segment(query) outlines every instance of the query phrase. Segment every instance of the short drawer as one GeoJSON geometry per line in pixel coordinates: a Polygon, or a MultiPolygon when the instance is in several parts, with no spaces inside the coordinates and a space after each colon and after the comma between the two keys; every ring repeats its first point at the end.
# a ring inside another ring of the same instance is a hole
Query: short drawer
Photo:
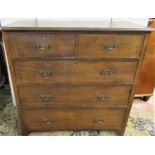
{"type": "Polygon", "coordinates": [[[113,84],[127,82],[125,83],[133,82],[134,80],[136,70],[138,61],[15,61],[15,68],[16,76],[18,84],[29,83],[61,83],[93,83],[103,83],[109,84],[109,83],[113,84]]]}
{"type": "Polygon", "coordinates": [[[142,34],[82,34],[80,35],[79,36],[79,57],[92,57],[97,58],[95,57],[112,58],[135,58],[139,57],[143,42],[144,38],[144,35],[142,34]]]}
{"type": "Polygon", "coordinates": [[[114,106],[127,106],[128,100],[130,95],[131,87],[132,86],[48,86],[43,85],[41,86],[19,86],[19,89],[20,99],[23,107],[34,108],[46,108],[53,107],[57,108],[66,107],[93,107],[114,106]]]}
{"type": "Polygon", "coordinates": [[[75,56],[74,49],[75,40],[74,39],[74,34],[56,34],[48,32],[9,32],[9,37],[10,45],[12,49],[13,56],[14,58],[27,57],[71,57],[75,56]]]}
{"type": "Polygon", "coordinates": [[[85,130],[90,129],[88,130],[94,129],[92,130],[99,129],[121,129],[122,127],[125,110],[121,109],[100,109],[96,110],[90,109],[86,109],[88,110],[67,110],[63,111],[57,110],[58,111],[52,110],[24,110],[23,112],[24,124],[26,129],[31,131],[32,130],[78,130],[82,129],[85,130]]]}

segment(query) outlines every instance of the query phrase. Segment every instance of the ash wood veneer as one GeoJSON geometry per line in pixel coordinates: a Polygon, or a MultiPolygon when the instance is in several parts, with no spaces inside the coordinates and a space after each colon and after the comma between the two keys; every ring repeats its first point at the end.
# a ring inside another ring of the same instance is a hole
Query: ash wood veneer
{"type": "Polygon", "coordinates": [[[124,133],[132,103],[134,94],[137,76],[139,72],[145,52],[148,39],[152,29],[140,27],[132,24],[114,24],[105,28],[103,22],[78,22],[63,22],[34,23],[29,22],[25,23],[16,23],[2,28],[3,40],[5,47],[5,52],[12,78],[21,128],[24,134],[32,131],[55,130],[115,130],[120,136],[124,133]]]}
{"type": "Polygon", "coordinates": [[[92,57],[97,58],[95,57],[114,58],[120,58],[129,57],[135,58],[139,57],[140,52],[142,43],[144,39],[144,36],[139,34],[135,34],[134,36],[131,34],[81,34],[83,35],[79,35],[79,56],[84,57],[92,57]],[[115,48],[110,51],[108,47],[107,49],[106,46],[110,43],[114,43],[116,46],[116,48],[115,48]]]}
{"type": "Polygon", "coordinates": [[[28,130],[64,130],[72,128],[74,128],[78,130],[82,129],[86,130],[93,129],[97,130],[102,129],[114,129],[118,130],[122,128],[123,122],[123,118],[125,113],[124,109],[100,109],[96,110],[92,109],[83,109],[63,110],[47,110],[42,109],[44,110],[39,110],[35,111],[35,110],[24,111],[23,113],[24,115],[25,125],[28,130]]]}
{"type": "Polygon", "coordinates": [[[108,83],[112,83],[123,82],[128,83],[126,82],[132,83],[134,80],[136,69],[138,62],[136,61],[106,61],[86,60],[88,61],[80,60],[69,61],[63,60],[59,61],[51,60],[53,61],[47,60],[46,63],[44,61],[32,60],[34,61],[28,60],[30,61],[14,61],[14,65],[15,69],[17,82],[18,84],[25,83],[78,83],[101,83],[99,84],[108,83]],[[41,75],[40,76],[41,72],[49,72],[49,75],[41,75]],[[109,74],[108,71],[112,73],[109,74]]]}
{"type": "Polygon", "coordinates": [[[52,56],[57,57],[62,56],[60,57],[71,56],[75,56],[74,48],[75,44],[75,35],[73,34],[55,34],[48,32],[43,32],[45,33],[39,32],[26,32],[28,33],[22,32],[10,32],[8,33],[10,40],[10,44],[13,49],[13,56],[14,58],[23,57],[48,57],[52,56]],[[44,48],[48,48],[46,50],[42,49],[44,48]],[[44,45],[44,47],[40,47],[42,46],[43,43],[44,45]]]}
{"type": "Polygon", "coordinates": [[[46,106],[51,106],[55,107],[60,106],[60,108],[66,106],[72,106],[70,107],[76,106],[80,108],[82,106],[96,107],[113,106],[111,105],[118,106],[127,106],[130,94],[131,88],[131,86],[79,86],[72,85],[68,86],[63,86],[61,85],[56,87],[52,86],[45,86],[45,85],[41,87],[39,86],[23,86],[19,87],[19,92],[21,100],[22,105],[29,108],[34,107],[38,108],[38,106],[46,108],[46,106]]]}

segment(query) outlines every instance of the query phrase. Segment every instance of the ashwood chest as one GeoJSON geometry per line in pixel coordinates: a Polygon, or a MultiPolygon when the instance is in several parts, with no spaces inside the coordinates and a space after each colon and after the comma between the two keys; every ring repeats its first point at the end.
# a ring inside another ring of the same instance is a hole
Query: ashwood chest
{"type": "Polygon", "coordinates": [[[84,27],[76,26],[69,27],[65,26],[60,27],[46,26],[33,25],[29,26],[21,26],[17,24],[2,28],[4,47],[5,45],[5,52],[12,79],[21,128],[24,134],[32,131],[65,130],[112,130],[121,135],[124,133],[132,103],[137,76],[145,53],[147,43],[151,29],[147,28],[121,27],[100,27],[96,26],[92,27],[88,24],[84,27]]]}

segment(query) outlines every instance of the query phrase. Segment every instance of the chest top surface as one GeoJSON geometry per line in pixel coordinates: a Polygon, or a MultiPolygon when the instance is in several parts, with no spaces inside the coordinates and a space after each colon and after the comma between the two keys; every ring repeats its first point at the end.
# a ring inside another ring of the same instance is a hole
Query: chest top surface
{"type": "Polygon", "coordinates": [[[153,31],[154,29],[147,27],[142,26],[134,23],[122,21],[116,21],[112,22],[106,21],[97,21],[93,20],[85,21],[84,20],[70,21],[57,20],[55,21],[20,21],[14,22],[10,24],[6,25],[2,27],[2,30],[7,31],[12,30],[51,30],[70,31],[86,31],[84,30],[91,31],[153,31]]]}

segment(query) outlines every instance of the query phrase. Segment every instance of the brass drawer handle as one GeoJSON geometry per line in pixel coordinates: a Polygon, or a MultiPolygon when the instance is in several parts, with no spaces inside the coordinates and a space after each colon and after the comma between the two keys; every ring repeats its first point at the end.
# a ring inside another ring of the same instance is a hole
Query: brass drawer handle
{"type": "Polygon", "coordinates": [[[49,119],[45,118],[44,117],[43,121],[45,124],[46,125],[53,125],[55,123],[54,120],[49,119]]]}
{"type": "Polygon", "coordinates": [[[104,69],[106,70],[103,70],[99,73],[102,75],[109,75],[113,74],[113,71],[109,69],[104,69]]]}
{"type": "Polygon", "coordinates": [[[104,45],[104,48],[110,50],[111,50],[115,49],[119,47],[119,44],[117,43],[108,43],[104,45]]]}
{"type": "Polygon", "coordinates": [[[40,97],[41,101],[45,101],[46,102],[50,101],[54,99],[54,97],[50,95],[40,95],[40,97]]]}
{"type": "Polygon", "coordinates": [[[50,48],[50,45],[46,44],[42,44],[38,43],[38,45],[37,43],[35,47],[39,50],[43,50],[41,51],[46,50],[50,48]]]}
{"type": "Polygon", "coordinates": [[[111,97],[104,95],[100,95],[102,96],[98,96],[97,99],[103,101],[105,101],[109,99],[111,97]]]}
{"type": "Polygon", "coordinates": [[[50,77],[51,76],[53,72],[50,70],[40,70],[37,74],[38,76],[43,77],[50,77]]]}
{"type": "Polygon", "coordinates": [[[104,123],[104,119],[102,118],[95,118],[95,123],[100,124],[104,123]]]}

